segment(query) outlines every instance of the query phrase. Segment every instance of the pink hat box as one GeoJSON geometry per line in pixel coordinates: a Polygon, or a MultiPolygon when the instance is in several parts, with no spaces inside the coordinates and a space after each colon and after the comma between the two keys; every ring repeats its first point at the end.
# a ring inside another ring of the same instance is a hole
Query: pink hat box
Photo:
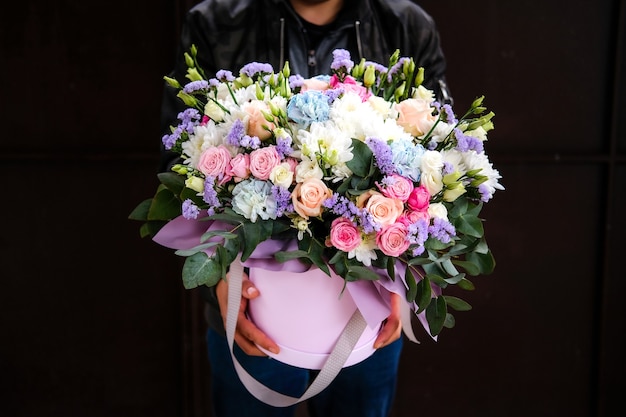
{"type": "MultiPolygon", "coordinates": [[[[280,352],[276,354],[263,350],[271,357],[284,363],[302,368],[313,369],[321,369],[334,347],[341,334],[357,307],[342,278],[336,275],[329,276],[316,267],[304,272],[274,271],[254,267],[250,269],[249,277],[261,294],[249,302],[248,313],[251,320],[280,346],[280,352]]],[[[380,325],[373,328],[368,325],[364,331],[343,367],[356,364],[371,356],[374,352],[373,344],[380,329],[380,325]]]]}

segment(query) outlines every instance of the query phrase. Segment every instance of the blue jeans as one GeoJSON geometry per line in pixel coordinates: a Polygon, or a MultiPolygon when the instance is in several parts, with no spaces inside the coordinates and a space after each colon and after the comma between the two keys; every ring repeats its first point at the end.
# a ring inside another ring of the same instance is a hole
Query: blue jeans
{"type": "MultiPolygon", "coordinates": [[[[307,407],[311,417],[357,416],[362,417],[387,417],[390,412],[396,389],[398,367],[402,345],[402,337],[390,345],[376,351],[372,356],[357,364],[344,368],[330,385],[316,396],[307,400],[307,407]]],[[[250,394],[240,381],[234,368],[226,338],[210,328],[207,334],[208,350],[211,369],[211,389],[214,417],[236,417],[240,416],[271,417],[294,417],[296,406],[286,407],[274,407],[263,403],[250,394]]],[[[272,389],[293,397],[300,397],[315,376],[315,371],[294,367],[266,357],[249,356],[242,352],[235,343],[235,355],[243,367],[256,379],[272,389]]]]}

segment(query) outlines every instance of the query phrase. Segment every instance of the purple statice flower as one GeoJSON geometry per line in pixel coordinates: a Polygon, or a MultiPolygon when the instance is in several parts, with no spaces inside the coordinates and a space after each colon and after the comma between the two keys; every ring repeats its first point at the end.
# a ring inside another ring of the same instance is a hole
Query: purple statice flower
{"type": "Polygon", "coordinates": [[[364,141],[373,152],[375,162],[381,172],[385,175],[390,175],[394,173],[395,169],[393,161],[393,154],[390,146],[384,141],[378,138],[373,137],[369,137],[364,141]]]}
{"type": "Polygon", "coordinates": [[[191,94],[197,91],[200,91],[205,90],[209,87],[209,83],[205,80],[198,80],[196,81],[192,81],[188,83],[184,86],[183,91],[184,93],[191,94]]]}
{"type": "Polygon", "coordinates": [[[329,103],[333,103],[336,99],[344,93],[344,89],[340,87],[323,91],[324,94],[328,97],[329,103]]]}
{"type": "Polygon", "coordinates": [[[209,86],[209,87],[213,88],[217,88],[221,83],[220,82],[217,78],[212,78],[208,80],[209,86]]]}
{"type": "Polygon", "coordinates": [[[211,208],[218,208],[222,205],[217,195],[217,192],[215,188],[215,178],[208,176],[205,180],[204,186],[203,199],[209,206],[211,208]]]}
{"type": "Polygon", "coordinates": [[[274,72],[272,65],[267,63],[252,62],[247,64],[241,68],[240,73],[245,75],[251,78],[258,74],[269,74],[274,72]]]}
{"type": "Polygon", "coordinates": [[[428,223],[425,219],[421,219],[416,222],[409,225],[408,228],[408,237],[411,244],[416,246],[413,248],[412,253],[413,256],[418,256],[425,252],[425,248],[424,244],[428,237],[428,223]]]}
{"type": "Polygon", "coordinates": [[[241,146],[241,141],[245,134],[245,127],[243,123],[240,119],[236,119],[233,123],[230,130],[225,138],[225,143],[232,146],[241,146]]]}
{"type": "Polygon", "coordinates": [[[442,171],[443,175],[445,175],[453,173],[455,170],[453,164],[448,161],[444,161],[443,163],[443,167],[442,171]]]}
{"type": "Polygon", "coordinates": [[[167,134],[162,137],[162,142],[166,150],[169,150],[173,148],[184,132],[188,134],[192,134],[194,130],[195,126],[197,126],[202,117],[198,110],[192,108],[188,108],[182,112],[178,113],[177,117],[180,122],[171,134],[167,135],[167,134]]]}
{"type": "Polygon", "coordinates": [[[197,219],[198,215],[199,215],[200,211],[199,207],[190,199],[186,199],[182,204],[182,214],[185,219],[189,220],[193,219],[197,219]]]}
{"type": "Polygon", "coordinates": [[[354,66],[354,62],[352,61],[350,56],[350,52],[344,49],[335,49],[333,52],[333,60],[331,64],[331,69],[337,71],[344,68],[346,73],[350,72],[354,66]]]}
{"type": "Polygon", "coordinates": [[[442,106],[444,117],[444,121],[450,124],[456,124],[458,121],[450,104],[445,104],[442,106]]]}
{"type": "Polygon", "coordinates": [[[405,57],[401,57],[396,64],[392,66],[387,74],[387,78],[388,82],[392,82],[394,77],[398,72],[402,71],[405,62],[409,61],[409,58],[405,57]]]}
{"type": "Polygon", "coordinates": [[[234,81],[235,78],[230,70],[218,70],[215,76],[219,81],[224,82],[230,82],[234,81]]]}
{"type": "Polygon", "coordinates": [[[426,146],[426,148],[429,150],[434,150],[437,148],[438,144],[436,140],[431,138],[426,146]]]}
{"type": "Polygon", "coordinates": [[[332,213],[338,216],[344,217],[356,222],[363,230],[367,234],[380,230],[380,225],[375,222],[371,214],[365,209],[358,208],[354,203],[347,198],[338,194],[334,194],[323,202],[323,206],[328,209],[332,213]]]}
{"type": "Polygon", "coordinates": [[[479,191],[481,198],[479,199],[483,202],[487,202],[494,196],[491,192],[490,188],[487,184],[483,183],[478,186],[478,193],[479,191]]]}
{"type": "Polygon", "coordinates": [[[290,156],[293,152],[292,144],[292,140],[291,136],[287,135],[288,136],[281,136],[276,139],[276,150],[279,155],[281,159],[283,159],[288,156],[290,156]]]}
{"type": "Polygon", "coordinates": [[[276,216],[279,217],[286,213],[294,213],[294,208],[292,202],[291,196],[291,192],[286,188],[278,186],[272,186],[271,190],[271,194],[276,203],[276,216]]]}
{"type": "Polygon", "coordinates": [[[464,134],[460,129],[456,128],[454,130],[454,135],[457,141],[456,149],[462,152],[467,152],[473,150],[478,153],[482,153],[484,149],[483,143],[480,139],[464,134]]]}
{"type": "Polygon", "coordinates": [[[246,148],[253,149],[257,149],[260,147],[261,143],[260,139],[256,136],[254,136],[244,135],[240,140],[240,146],[246,148]]]}
{"type": "Polygon", "coordinates": [[[298,88],[303,87],[305,79],[299,74],[295,74],[297,75],[291,75],[288,80],[290,89],[294,89],[298,88]]]}
{"type": "Polygon", "coordinates": [[[428,229],[429,235],[443,243],[451,243],[451,236],[456,236],[456,231],[454,227],[451,223],[444,219],[440,218],[434,218],[433,223],[428,229]]]}

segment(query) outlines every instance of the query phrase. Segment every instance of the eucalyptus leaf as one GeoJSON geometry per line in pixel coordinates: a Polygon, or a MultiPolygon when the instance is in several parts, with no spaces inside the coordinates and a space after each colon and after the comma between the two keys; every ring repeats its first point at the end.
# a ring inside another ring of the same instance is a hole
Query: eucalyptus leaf
{"type": "Polygon", "coordinates": [[[346,162],[347,167],[356,175],[363,178],[368,176],[370,174],[373,161],[373,153],[367,145],[363,141],[356,139],[352,139],[352,151],[353,157],[351,160],[346,162]]]}
{"type": "Polygon", "coordinates": [[[351,281],[352,280],[370,280],[372,281],[380,279],[380,276],[375,272],[373,270],[363,266],[350,265],[348,271],[346,278],[351,281]]]}
{"type": "Polygon", "coordinates": [[[453,263],[464,269],[467,273],[468,274],[474,276],[478,275],[480,273],[480,269],[478,265],[476,263],[467,261],[458,260],[454,260],[453,263]]]}
{"type": "Polygon", "coordinates": [[[186,258],[182,270],[182,276],[183,284],[186,289],[191,289],[203,285],[212,286],[217,284],[222,277],[222,268],[220,264],[213,259],[208,257],[206,253],[202,252],[199,252],[186,258]]]}
{"type": "Polygon", "coordinates": [[[432,289],[429,278],[426,276],[417,283],[415,301],[418,307],[417,313],[419,313],[426,309],[431,304],[432,300],[432,289]]]}
{"type": "Polygon", "coordinates": [[[475,290],[475,286],[474,285],[470,280],[466,279],[461,279],[457,284],[458,287],[464,290],[471,291],[475,290]]]}
{"type": "Polygon", "coordinates": [[[495,269],[496,263],[495,259],[489,250],[488,253],[484,254],[474,252],[474,253],[467,254],[466,259],[476,265],[479,269],[479,274],[487,275],[492,273],[495,269]]]}
{"type": "Polygon", "coordinates": [[[444,296],[445,299],[448,306],[453,309],[457,311],[468,311],[472,309],[471,305],[465,301],[457,297],[451,296],[444,296]]]}
{"type": "Polygon", "coordinates": [[[447,311],[446,300],[441,296],[433,299],[426,309],[426,315],[427,321],[429,325],[431,335],[434,336],[438,335],[441,331],[444,325],[446,319],[447,311]]]}

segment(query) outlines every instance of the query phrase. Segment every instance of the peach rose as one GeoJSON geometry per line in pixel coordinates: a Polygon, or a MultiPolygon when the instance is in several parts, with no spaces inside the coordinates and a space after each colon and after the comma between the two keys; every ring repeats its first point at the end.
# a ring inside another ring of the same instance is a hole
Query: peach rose
{"type": "Polygon", "coordinates": [[[400,200],[386,197],[380,194],[378,195],[372,195],[367,201],[365,208],[372,216],[376,222],[383,226],[394,224],[403,211],[403,204],[400,200]]]}
{"type": "Polygon", "coordinates": [[[437,118],[432,114],[433,110],[427,100],[411,98],[400,102],[395,106],[400,115],[397,120],[397,124],[403,127],[405,131],[413,136],[418,137],[425,134],[431,127],[437,118]]]}
{"type": "Polygon", "coordinates": [[[328,82],[318,78],[312,78],[304,80],[301,90],[303,92],[308,90],[321,91],[329,89],[329,84],[328,82]]]}
{"type": "Polygon", "coordinates": [[[292,193],[292,202],[294,206],[294,210],[302,217],[306,219],[310,217],[315,217],[320,215],[322,211],[322,205],[325,200],[331,197],[331,192],[324,183],[324,182],[316,178],[307,178],[302,182],[297,184],[292,193]]]}
{"type": "Polygon", "coordinates": [[[336,248],[345,252],[349,252],[355,249],[360,245],[361,239],[360,233],[359,231],[352,221],[344,217],[339,217],[332,222],[330,232],[330,243],[336,248]]]}
{"type": "Polygon", "coordinates": [[[251,136],[256,136],[262,141],[270,138],[272,134],[271,131],[276,127],[273,123],[266,120],[262,112],[270,113],[271,112],[268,105],[264,102],[259,100],[254,100],[249,102],[244,103],[241,107],[249,116],[247,124],[247,134],[251,136]],[[268,127],[270,131],[267,130],[268,127]]]}
{"type": "Polygon", "coordinates": [[[215,147],[211,147],[207,149],[201,154],[196,167],[197,169],[207,176],[215,178],[222,178],[231,159],[230,151],[223,145],[215,147]]]}
{"type": "Polygon", "coordinates": [[[250,154],[250,172],[257,178],[263,180],[268,180],[273,168],[281,163],[281,159],[274,146],[269,146],[254,150],[250,154]]]}
{"type": "Polygon", "coordinates": [[[383,228],[376,236],[376,242],[381,251],[388,256],[397,257],[403,254],[409,247],[410,243],[408,239],[408,230],[407,226],[401,223],[394,223],[383,228]]]}

